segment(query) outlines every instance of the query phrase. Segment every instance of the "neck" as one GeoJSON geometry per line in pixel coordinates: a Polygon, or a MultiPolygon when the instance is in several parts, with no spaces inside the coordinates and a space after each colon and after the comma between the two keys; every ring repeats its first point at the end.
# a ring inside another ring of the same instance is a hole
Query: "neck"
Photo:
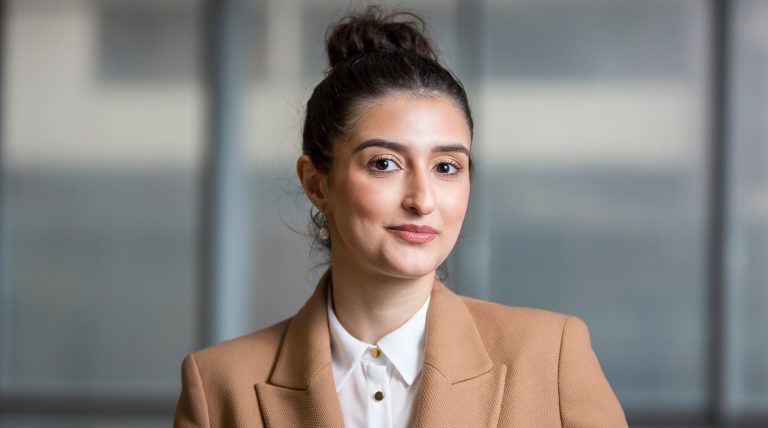
{"type": "Polygon", "coordinates": [[[389,277],[377,274],[356,272],[338,263],[333,263],[331,269],[333,285],[333,304],[336,315],[340,322],[351,335],[363,342],[372,344],[404,324],[424,303],[431,293],[434,282],[434,272],[423,277],[403,279],[389,277]]]}

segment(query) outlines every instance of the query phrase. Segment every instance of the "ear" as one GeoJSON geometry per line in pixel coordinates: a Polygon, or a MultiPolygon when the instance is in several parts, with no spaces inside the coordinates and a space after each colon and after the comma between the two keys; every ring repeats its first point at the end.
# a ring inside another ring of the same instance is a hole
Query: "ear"
{"type": "Polygon", "coordinates": [[[327,214],[329,211],[329,205],[327,195],[326,177],[317,170],[308,155],[301,155],[297,161],[297,174],[299,179],[306,194],[316,208],[322,212],[327,214]]]}

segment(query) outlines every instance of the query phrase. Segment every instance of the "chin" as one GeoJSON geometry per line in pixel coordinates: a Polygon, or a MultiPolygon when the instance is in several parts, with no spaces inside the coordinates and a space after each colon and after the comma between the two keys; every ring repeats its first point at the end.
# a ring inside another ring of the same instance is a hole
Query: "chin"
{"type": "Polygon", "coordinates": [[[409,260],[393,260],[386,264],[389,266],[388,271],[394,276],[402,278],[420,278],[428,275],[432,275],[440,265],[436,260],[415,261],[411,259],[409,260]]]}
{"type": "Polygon", "coordinates": [[[405,247],[399,246],[394,248],[389,248],[380,254],[382,261],[378,265],[391,276],[410,279],[419,278],[434,274],[437,269],[449,255],[437,250],[440,248],[416,247],[405,247]]]}

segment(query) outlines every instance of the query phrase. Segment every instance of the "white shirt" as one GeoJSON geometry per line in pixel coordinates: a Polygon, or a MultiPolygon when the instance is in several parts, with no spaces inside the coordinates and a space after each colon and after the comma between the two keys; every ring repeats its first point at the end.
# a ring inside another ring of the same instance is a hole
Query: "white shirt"
{"type": "Polygon", "coordinates": [[[413,416],[413,410],[420,384],[420,375],[424,359],[426,316],[430,299],[429,297],[419,310],[401,326],[374,344],[367,344],[356,339],[343,327],[336,316],[332,306],[330,289],[327,308],[331,341],[333,375],[337,393],[346,427],[355,428],[403,428],[408,426],[413,416]]]}

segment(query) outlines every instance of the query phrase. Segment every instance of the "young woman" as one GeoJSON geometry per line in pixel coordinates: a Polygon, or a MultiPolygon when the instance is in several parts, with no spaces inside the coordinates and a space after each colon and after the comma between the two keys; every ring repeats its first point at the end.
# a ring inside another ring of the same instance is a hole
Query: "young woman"
{"type": "Polygon", "coordinates": [[[268,328],[188,355],[182,366],[182,389],[175,420],[176,427],[480,427],[503,426],[534,427],[626,427],[624,415],[592,352],[586,327],[578,318],[541,310],[509,307],[455,295],[436,278],[436,270],[450,253],[458,237],[469,201],[473,121],[463,86],[450,72],[440,65],[422,30],[421,20],[411,14],[382,15],[377,8],[341,21],[326,40],[330,69],[308,100],[303,135],[303,154],[297,161],[297,174],[316,211],[317,238],[330,249],[330,267],[319,281],[315,293],[295,316],[268,328]]]}

